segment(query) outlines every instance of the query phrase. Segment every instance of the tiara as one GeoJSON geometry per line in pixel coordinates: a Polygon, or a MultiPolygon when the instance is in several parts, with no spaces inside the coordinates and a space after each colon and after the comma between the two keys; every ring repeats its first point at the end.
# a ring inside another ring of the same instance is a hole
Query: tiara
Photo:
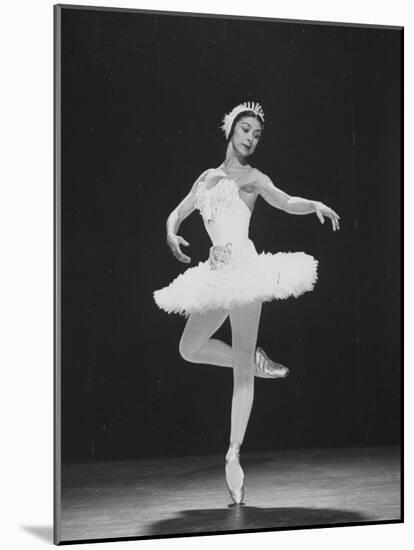
{"type": "Polygon", "coordinates": [[[265,119],[263,110],[259,103],[249,102],[245,102],[245,103],[237,105],[230,113],[225,115],[223,119],[223,123],[221,127],[225,134],[227,140],[234,120],[237,115],[245,111],[253,111],[256,115],[260,117],[263,123],[265,119]]]}

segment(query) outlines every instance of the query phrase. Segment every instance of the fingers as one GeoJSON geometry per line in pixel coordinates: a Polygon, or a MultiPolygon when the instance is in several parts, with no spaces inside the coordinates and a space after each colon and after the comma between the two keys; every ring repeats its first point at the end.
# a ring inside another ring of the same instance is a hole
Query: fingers
{"type": "Polygon", "coordinates": [[[315,211],[317,216],[319,220],[323,225],[324,221],[324,218],[319,208],[318,209],[317,207],[315,211]]]}
{"type": "Polygon", "coordinates": [[[191,262],[191,258],[188,256],[182,253],[182,252],[179,247],[177,247],[172,249],[173,254],[177,260],[178,260],[184,263],[189,263],[191,262]]]}
{"type": "Polygon", "coordinates": [[[177,236],[177,238],[181,244],[186,245],[184,246],[189,246],[189,244],[183,237],[179,236],[177,236]]]}
{"type": "Polygon", "coordinates": [[[190,263],[191,259],[190,257],[184,254],[180,252],[180,253],[177,257],[178,260],[184,263],[190,263]]]}
{"type": "Polygon", "coordinates": [[[337,213],[330,208],[325,206],[323,206],[323,210],[320,206],[315,209],[315,212],[318,217],[319,221],[323,224],[325,220],[324,221],[324,216],[329,217],[331,220],[332,226],[332,230],[335,231],[340,229],[339,222],[340,217],[337,213]]]}
{"type": "Polygon", "coordinates": [[[332,223],[332,227],[334,231],[338,230],[340,229],[338,217],[336,214],[333,214],[331,219],[332,223]]]}
{"type": "Polygon", "coordinates": [[[172,253],[177,260],[184,263],[191,263],[191,258],[181,252],[180,246],[181,244],[185,246],[189,246],[189,243],[185,239],[178,235],[177,234],[174,238],[167,241],[172,253]]]}
{"type": "Polygon", "coordinates": [[[339,230],[340,229],[339,222],[339,218],[338,214],[334,211],[332,210],[335,227],[335,230],[339,230]]]}
{"type": "Polygon", "coordinates": [[[180,252],[174,252],[174,257],[181,262],[186,263],[190,263],[191,259],[191,258],[184,254],[180,252]]]}
{"type": "Polygon", "coordinates": [[[331,210],[330,210],[324,214],[331,219],[332,226],[332,230],[334,231],[339,230],[339,223],[337,215],[331,210]]]}

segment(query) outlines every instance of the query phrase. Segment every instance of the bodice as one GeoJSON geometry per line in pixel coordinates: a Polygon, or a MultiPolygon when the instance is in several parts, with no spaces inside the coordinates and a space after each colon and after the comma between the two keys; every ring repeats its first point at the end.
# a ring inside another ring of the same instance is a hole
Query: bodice
{"type": "Polygon", "coordinates": [[[234,179],[224,177],[217,182],[212,188],[207,188],[205,182],[201,181],[197,187],[195,206],[199,210],[204,222],[205,227],[209,235],[213,245],[225,244],[231,242],[236,245],[243,243],[249,240],[249,227],[251,215],[250,209],[240,196],[238,187],[234,179]]]}

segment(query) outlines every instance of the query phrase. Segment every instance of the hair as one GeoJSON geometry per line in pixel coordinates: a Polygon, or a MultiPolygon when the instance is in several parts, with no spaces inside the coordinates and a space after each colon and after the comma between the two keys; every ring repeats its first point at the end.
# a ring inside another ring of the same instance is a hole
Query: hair
{"type": "Polygon", "coordinates": [[[261,117],[253,111],[251,110],[245,110],[247,111],[243,111],[236,116],[232,124],[227,142],[229,142],[232,137],[234,130],[235,127],[237,123],[240,119],[248,116],[256,119],[260,122],[262,131],[264,127],[264,123],[261,117]]]}

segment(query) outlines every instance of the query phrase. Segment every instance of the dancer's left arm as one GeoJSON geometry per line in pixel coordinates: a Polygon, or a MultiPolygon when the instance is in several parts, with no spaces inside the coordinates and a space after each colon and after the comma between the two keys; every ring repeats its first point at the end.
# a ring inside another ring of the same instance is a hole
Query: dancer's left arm
{"type": "Polygon", "coordinates": [[[307,199],[295,196],[291,196],[276,187],[268,176],[258,171],[258,174],[255,183],[256,192],[263,197],[263,199],[271,205],[288,213],[301,215],[315,213],[322,224],[324,223],[324,216],[331,219],[333,231],[339,230],[339,222],[340,216],[332,209],[319,201],[307,199]]]}

